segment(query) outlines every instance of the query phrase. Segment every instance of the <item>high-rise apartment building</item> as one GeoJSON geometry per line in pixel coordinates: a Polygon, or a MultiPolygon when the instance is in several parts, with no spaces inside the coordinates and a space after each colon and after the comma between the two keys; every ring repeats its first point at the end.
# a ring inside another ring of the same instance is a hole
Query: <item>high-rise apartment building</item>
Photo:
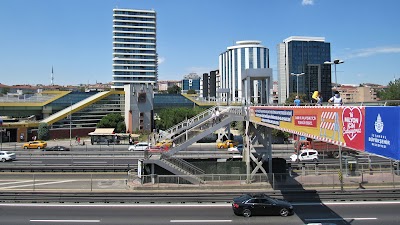
{"type": "Polygon", "coordinates": [[[324,37],[301,37],[293,36],[286,39],[277,46],[278,60],[278,75],[279,89],[278,93],[279,97],[279,103],[284,103],[291,93],[295,93],[299,92],[299,95],[306,95],[310,102],[313,91],[321,91],[324,102],[332,96],[331,87],[331,66],[323,63],[330,60],[330,43],[326,42],[324,37]],[[299,74],[304,73],[304,75],[290,75],[293,74],[299,74]]]}
{"type": "Polygon", "coordinates": [[[124,84],[147,84],[156,85],[158,77],[158,66],[156,46],[156,12],[152,10],[120,9],[113,9],[113,84],[111,88],[122,89],[124,84]]]}
{"type": "MultiPolygon", "coordinates": [[[[237,41],[236,45],[228,47],[227,50],[219,55],[219,65],[220,79],[219,88],[230,89],[230,95],[232,96],[228,97],[234,101],[239,100],[243,97],[242,94],[243,90],[242,83],[242,74],[246,69],[250,69],[269,68],[269,49],[261,45],[261,41],[251,40],[247,40],[245,41],[237,41]]],[[[254,96],[258,96],[259,88],[255,88],[254,92],[254,96]]],[[[254,86],[257,87],[257,80],[254,86]]]]}

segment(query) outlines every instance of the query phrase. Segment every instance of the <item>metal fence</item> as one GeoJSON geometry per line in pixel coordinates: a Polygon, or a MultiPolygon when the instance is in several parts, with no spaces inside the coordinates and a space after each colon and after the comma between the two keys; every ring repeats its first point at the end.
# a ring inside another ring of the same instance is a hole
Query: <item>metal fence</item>
{"type": "Polygon", "coordinates": [[[138,179],[136,172],[129,173],[127,180],[132,189],[149,189],[153,188],[164,189],[169,189],[177,188],[181,189],[202,188],[221,188],[223,187],[233,189],[260,188],[283,189],[341,189],[341,179],[345,188],[351,189],[358,188],[395,188],[400,186],[400,174],[396,171],[388,172],[360,171],[350,174],[341,174],[339,171],[333,172],[314,171],[314,174],[308,173],[305,175],[296,172],[292,172],[288,174],[273,174],[270,178],[262,174],[252,175],[248,183],[246,174],[218,174],[198,175],[204,182],[197,184],[192,184],[188,182],[186,178],[193,177],[184,175],[145,175],[138,179]]]}

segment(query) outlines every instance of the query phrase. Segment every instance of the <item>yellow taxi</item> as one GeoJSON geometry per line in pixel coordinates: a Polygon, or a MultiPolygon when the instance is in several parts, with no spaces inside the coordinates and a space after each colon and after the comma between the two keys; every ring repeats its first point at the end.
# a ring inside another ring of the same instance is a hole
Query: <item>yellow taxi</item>
{"type": "Polygon", "coordinates": [[[164,140],[162,141],[157,143],[156,146],[159,147],[163,147],[161,146],[167,147],[168,147],[168,148],[172,146],[173,144],[171,140],[164,140]]]}
{"type": "Polygon", "coordinates": [[[47,142],[43,141],[39,141],[41,140],[37,141],[33,141],[25,143],[24,144],[22,147],[25,149],[43,149],[47,147],[47,142]]]}
{"type": "Polygon", "coordinates": [[[228,148],[236,146],[239,144],[237,141],[229,140],[225,140],[227,141],[217,143],[217,148],[221,149],[224,148],[228,148]]]}

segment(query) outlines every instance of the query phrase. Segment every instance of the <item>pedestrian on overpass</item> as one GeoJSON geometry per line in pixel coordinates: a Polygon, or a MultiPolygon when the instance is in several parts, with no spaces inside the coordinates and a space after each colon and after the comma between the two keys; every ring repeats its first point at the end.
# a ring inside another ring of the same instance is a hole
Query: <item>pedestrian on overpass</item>
{"type": "Polygon", "coordinates": [[[220,122],[220,113],[218,108],[216,108],[215,116],[216,118],[215,117],[216,123],[218,123],[220,122]]]}
{"type": "Polygon", "coordinates": [[[298,96],[296,96],[294,102],[295,107],[296,106],[300,106],[301,101],[300,100],[298,96]]]}
{"type": "Polygon", "coordinates": [[[334,106],[342,106],[343,104],[342,97],[341,99],[339,91],[335,91],[335,95],[328,100],[329,103],[333,103],[334,106]]]}

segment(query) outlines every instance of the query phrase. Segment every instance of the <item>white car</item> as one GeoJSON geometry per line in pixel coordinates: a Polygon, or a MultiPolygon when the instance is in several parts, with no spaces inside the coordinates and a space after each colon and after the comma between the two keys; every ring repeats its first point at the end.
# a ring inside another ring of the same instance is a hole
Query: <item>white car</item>
{"type": "Polygon", "coordinates": [[[129,146],[128,150],[131,151],[143,151],[152,145],[148,144],[150,143],[144,142],[140,142],[134,145],[130,146],[129,146]]]}
{"type": "Polygon", "coordinates": [[[304,149],[299,152],[299,154],[294,154],[290,156],[290,158],[292,162],[307,161],[312,161],[316,162],[319,160],[318,155],[318,151],[311,149],[304,149]]]}
{"type": "Polygon", "coordinates": [[[10,152],[6,151],[0,151],[0,161],[4,162],[7,161],[11,161],[16,159],[16,157],[15,153],[10,152]]]}

